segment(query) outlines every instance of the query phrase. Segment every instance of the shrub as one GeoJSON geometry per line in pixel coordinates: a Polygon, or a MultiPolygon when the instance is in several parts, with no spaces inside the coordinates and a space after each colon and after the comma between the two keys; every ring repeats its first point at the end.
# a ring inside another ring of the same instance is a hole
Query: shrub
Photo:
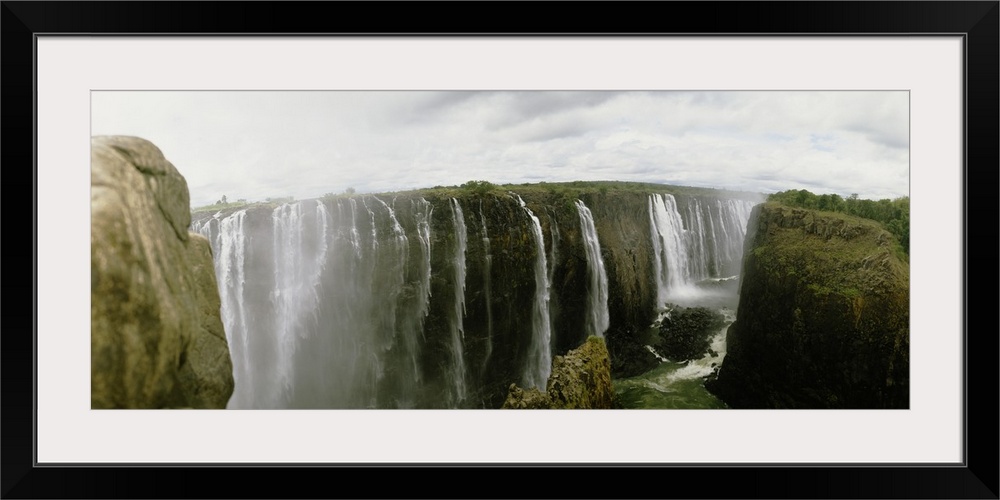
{"type": "Polygon", "coordinates": [[[488,181],[482,180],[477,181],[469,181],[461,185],[461,188],[471,192],[473,195],[482,196],[488,194],[498,188],[496,185],[488,181]]]}

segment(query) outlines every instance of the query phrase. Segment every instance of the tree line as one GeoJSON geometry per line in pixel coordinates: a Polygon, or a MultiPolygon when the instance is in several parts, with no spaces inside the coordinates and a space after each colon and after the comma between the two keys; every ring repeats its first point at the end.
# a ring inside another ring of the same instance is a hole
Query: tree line
{"type": "Polygon", "coordinates": [[[829,194],[817,195],[804,189],[802,190],[788,190],[769,195],[768,200],[778,202],[789,206],[842,213],[877,221],[897,238],[904,252],[909,253],[909,196],[892,199],[883,199],[876,201],[865,199],[860,199],[856,193],[844,198],[836,194],[829,194]]]}

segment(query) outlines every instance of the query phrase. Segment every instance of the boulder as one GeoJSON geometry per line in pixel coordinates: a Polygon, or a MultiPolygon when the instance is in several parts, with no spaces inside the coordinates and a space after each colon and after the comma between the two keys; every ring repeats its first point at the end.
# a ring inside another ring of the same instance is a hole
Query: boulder
{"type": "Polygon", "coordinates": [[[722,314],[704,307],[685,307],[668,304],[669,312],[660,322],[659,331],[660,340],[655,346],[656,350],[668,358],[677,362],[700,358],[709,353],[712,339],[721,329],[725,324],[725,319],[722,314]]]}
{"type": "Polygon", "coordinates": [[[190,206],[186,180],[153,143],[136,137],[105,136],[92,138],[91,239],[92,272],[91,379],[93,408],[224,408],[233,390],[232,365],[220,315],[220,303],[208,240],[189,232],[190,206]]]}

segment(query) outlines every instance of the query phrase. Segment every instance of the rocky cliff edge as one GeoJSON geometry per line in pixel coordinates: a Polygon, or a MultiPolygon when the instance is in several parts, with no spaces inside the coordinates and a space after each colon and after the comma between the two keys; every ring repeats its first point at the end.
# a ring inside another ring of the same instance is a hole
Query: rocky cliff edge
{"type": "Polygon", "coordinates": [[[142,138],[118,136],[92,137],[91,238],[92,273],[91,376],[91,408],[224,408],[233,390],[232,365],[220,315],[220,303],[209,243],[203,236],[187,232],[191,220],[187,182],[156,146],[142,138]]]}
{"type": "Polygon", "coordinates": [[[909,261],[890,233],[875,222],[834,213],[813,211],[769,203],[756,206],[751,216],[745,246],[738,317],[727,333],[727,354],[716,380],[707,382],[706,387],[734,408],[909,408],[909,261]]]}

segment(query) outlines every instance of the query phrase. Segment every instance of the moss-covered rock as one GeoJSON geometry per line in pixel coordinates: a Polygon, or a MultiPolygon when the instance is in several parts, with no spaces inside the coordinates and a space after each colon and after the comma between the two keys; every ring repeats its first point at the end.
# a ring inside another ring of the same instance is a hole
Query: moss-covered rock
{"type": "Polygon", "coordinates": [[[232,366],[219,312],[219,298],[208,241],[200,236],[189,235],[190,209],[186,181],[153,144],[137,137],[93,137],[92,142],[92,195],[91,220],[92,289],[91,362],[92,408],[168,408],[173,407],[224,408],[233,390],[232,366]]]}
{"type": "Polygon", "coordinates": [[[898,251],[892,235],[875,222],[838,214],[791,208],[773,203],[756,206],[751,216],[745,246],[738,317],[727,333],[727,355],[717,378],[706,385],[710,390],[734,408],[907,408],[909,403],[909,267],[898,251]]]}
{"type": "Polygon", "coordinates": [[[549,377],[545,394],[536,389],[523,389],[514,384],[510,386],[507,398],[502,407],[506,409],[611,409],[613,404],[613,389],[611,381],[610,359],[604,340],[597,337],[588,337],[584,344],[563,356],[556,356],[552,363],[552,371],[549,377]]]}

